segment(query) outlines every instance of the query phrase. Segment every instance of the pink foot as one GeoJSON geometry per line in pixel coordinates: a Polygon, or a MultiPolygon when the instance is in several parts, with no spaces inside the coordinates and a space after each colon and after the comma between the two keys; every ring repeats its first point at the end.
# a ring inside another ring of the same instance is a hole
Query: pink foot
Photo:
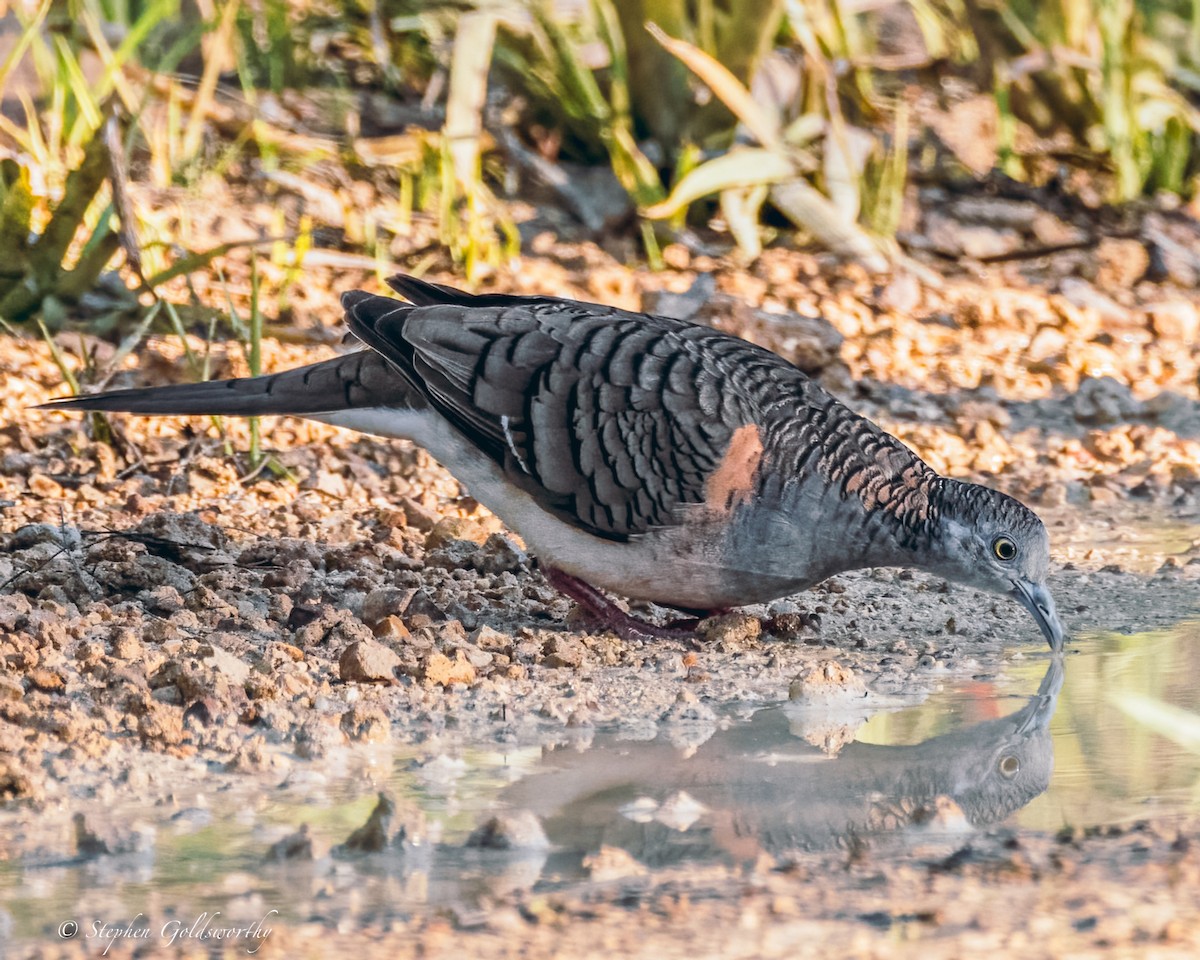
{"type": "Polygon", "coordinates": [[[683,640],[695,645],[695,629],[702,618],[695,617],[678,620],[664,626],[653,624],[625,612],[599,590],[582,580],[561,570],[543,565],[542,572],[549,584],[566,596],[574,600],[598,621],[602,627],[612,629],[618,636],[627,641],[638,639],[666,639],[683,640]]]}

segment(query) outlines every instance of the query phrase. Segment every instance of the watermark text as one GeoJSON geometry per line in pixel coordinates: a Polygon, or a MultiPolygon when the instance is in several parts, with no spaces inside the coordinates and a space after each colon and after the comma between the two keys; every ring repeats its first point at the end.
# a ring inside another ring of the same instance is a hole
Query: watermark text
{"type": "Polygon", "coordinates": [[[169,946],[190,942],[211,944],[219,942],[236,943],[249,955],[256,954],[273,930],[270,924],[279,912],[272,908],[260,919],[252,921],[235,921],[225,918],[220,911],[204,912],[190,918],[174,918],[159,922],[153,922],[140,913],[128,921],[112,922],[97,919],[81,922],[73,919],[64,921],[58,925],[59,936],[66,941],[77,937],[103,945],[100,956],[107,956],[113,944],[119,941],[148,942],[169,946]]]}

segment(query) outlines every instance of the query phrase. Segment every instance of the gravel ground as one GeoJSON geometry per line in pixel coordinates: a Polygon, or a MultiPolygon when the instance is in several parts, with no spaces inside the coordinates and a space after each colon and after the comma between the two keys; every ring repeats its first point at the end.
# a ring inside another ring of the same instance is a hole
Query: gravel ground
{"type": "MultiPolygon", "coordinates": [[[[274,783],[287,769],[334,764],[341,755],[451,725],[463,742],[550,741],[569,728],[670,721],[682,707],[807,697],[802,678],[836,660],[840,682],[878,698],[925,696],[948,678],[996,675],[1010,655],[1042,655],[1044,641],[1017,605],[913,572],[882,570],[839,576],[798,597],[705,623],[699,649],[668,642],[628,642],[593,630],[537,575],[521,544],[420,450],[297,421],[267,421],[263,431],[275,468],[246,479],[244,424],[115,418],[116,443],[97,443],[79,418],[27,408],[65,391],[45,343],[9,339],[0,367],[0,765],[0,859],[22,859],[47,835],[64,836],[81,804],[166,801],[207,777],[274,783]]],[[[1069,632],[1150,630],[1177,622],[1200,605],[1200,542],[1177,533],[1200,524],[1200,415],[1196,379],[1200,297],[1177,284],[1131,281],[1133,248],[1105,240],[1089,264],[1055,262],[1036,275],[1014,265],[881,284],[818,256],[771,250],[748,271],[669,247],[666,274],[628,271],[592,245],[558,246],[527,258],[497,286],[690,312],[697,276],[714,273],[715,321],[809,365],[828,387],[902,437],[940,471],[992,484],[1025,499],[1048,519],[1057,565],[1050,582],[1069,632]],[[1140,515],[1156,517],[1170,536],[1135,553],[1119,541],[1123,522],[1140,515]]],[[[337,940],[337,950],[368,956],[561,956],[604,955],[949,957],[993,949],[1007,956],[1195,956],[1200,950],[1196,823],[1058,838],[994,833],[936,857],[860,863],[818,858],[742,871],[693,868],[497,904],[481,926],[431,914],[401,929],[362,931],[337,940]]],[[[187,379],[179,340],[152,339],[111,373],[111,385],[187,379]]],[[[312,924],[276,932],[261,955],[317,955],[332,949],[331,932],[312,924]]],[[[263,366],[273,370],[332,355],[334,347],[267,342],[263,366]]],[[[211,345],[220,375],[245,369],[238,344],[211,345]]],[[[311,294],[312,322],[335,323],[337,312],[311,294]]],[[[111,346],[82,342],[102,369],[111,346]]],[[[78,362],[80,340],[64,335],[59,342],[78,362]]],[[[364,285],[363,277],[329,277],[330,286],[364,285]]],[[[316,326],[311,340],[336,339],[316,326]]]]}

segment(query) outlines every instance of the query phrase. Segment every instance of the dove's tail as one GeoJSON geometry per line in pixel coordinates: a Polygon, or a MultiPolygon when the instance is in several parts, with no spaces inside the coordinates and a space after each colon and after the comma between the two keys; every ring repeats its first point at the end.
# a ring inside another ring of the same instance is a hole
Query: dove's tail
{"type": "Polygon", "coordinates": [[[264,376],[186,384],[117,390],[56,400],[42,405],[41,409],[60,409],[123,412],[146,415],[224,415],[237,416],[290,415],[308,417],[360,408],[412,408],[425,405],[415,390],[383,357],[373,351],[364,351],[299,368],[264,376]]]}
{"type": "MultiPolygon", "coordinates": [[[[51,401],[40,408],[120,412],[148,415],[225,415],[236,416],[291,415],[351,424],[343,418],[321,416],[365,409],[421,410],[427,405],[410,369],[402,369],[403,357],[390,362],[372,349],[308,366],[264,376],[188,384],[117,390],[51,401]]],[[[465,307],[507,306],[525,302],[529,299],[497,294],[475,295],[406,275],[396,275],[387,281],[392,288],[411,302],[407,303],[357,290],[343,294],[342,303],[352,329],[368,335],[377,320],[411,312],[415,307],[441,304],[465,307]]]]}
{"type": "MultiPolygon", "coordinates": [[[[117,390],[60,399],[41,405],[41,409],[58,409],[123,412],[145,415],[224,415],[237,416],[290,415],[325,419],[319,415],[366,408],[418,409],[425,406],[424,399],[402,372],[373,350],[365,351],[270,375],[197,383],[117,390]]],[[[472,302],[471,295],[402,275],[391,279],[392,286],[411,300],[412,304],[359,291],[350,291],[341,298],[348,316],[391,316],[413,310],[413,304],[472,302]]]]}

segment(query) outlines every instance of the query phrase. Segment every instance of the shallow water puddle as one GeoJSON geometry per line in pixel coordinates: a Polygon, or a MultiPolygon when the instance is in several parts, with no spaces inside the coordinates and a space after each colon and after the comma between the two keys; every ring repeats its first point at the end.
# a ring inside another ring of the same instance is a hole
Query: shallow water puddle
{"type": "Polygon", "coordinates": [[[1009,660],[1002,676],[955,682],[922,703],[876,715],[857,728],[791,703],[727,709],[685,725],[574,732],[556,749],[440,747],[437,738],[388,753],[372,787],[361,769],[330,776],[320,762],[295,765],[281,787],[252,789],[235,784],[197,806],[122,810],[129,853],[87,857],[32,842],[17,859],[0,864],[0,941],[52,939],[63,921],[77,920],[96,937],[95,922],[153,925],[220,913],[221,923],[313,922],[332,928],[399,921],[431,908],[449,910],[460,924],[482,918],[479,905],[511,893],[613,878],[685,863],[739,865],[823,850],[870,850],[873,857],[921,855],[922,845],[969,836],[974,829],[999,823],[1050,831],[1192,812],[1200,808],[1200,759],[1117,708],[1114,693],[1140,694],[1194,711],[1200,708],[1200,622],[1186,622],[1169,631],[1137,635],[1095,634],[1076,636],[1064,663],[1038,653],[1009,660]],[[397,800],[389,829],[403,823],[406,836],[378,854],[341,856],[328,850],[368,819],[379,788],[397,800]],[[317,842],[316,860],[272,862],[266,851],[303,822],[317,842]],[[494,812],[518,810],[537,817],[505,815],[469,846],[468,836],[494,812]]]}
{"type": "Polygon", "coordinates": [[[1046,518],[1056,558],[1072,562],[1102,557],[1106,563],[1115,562],[1125,569],[1145,573],[1152,572],[1159,567],[1164,556],[1173,557],[1182,564],[1200,555],[1200,517],[1193,515],[1180,516],[1161,507],[1147,506],[1143,511],[1124,510],[1087,515],[1077,512],[1047,511],[1046,518]]]}

